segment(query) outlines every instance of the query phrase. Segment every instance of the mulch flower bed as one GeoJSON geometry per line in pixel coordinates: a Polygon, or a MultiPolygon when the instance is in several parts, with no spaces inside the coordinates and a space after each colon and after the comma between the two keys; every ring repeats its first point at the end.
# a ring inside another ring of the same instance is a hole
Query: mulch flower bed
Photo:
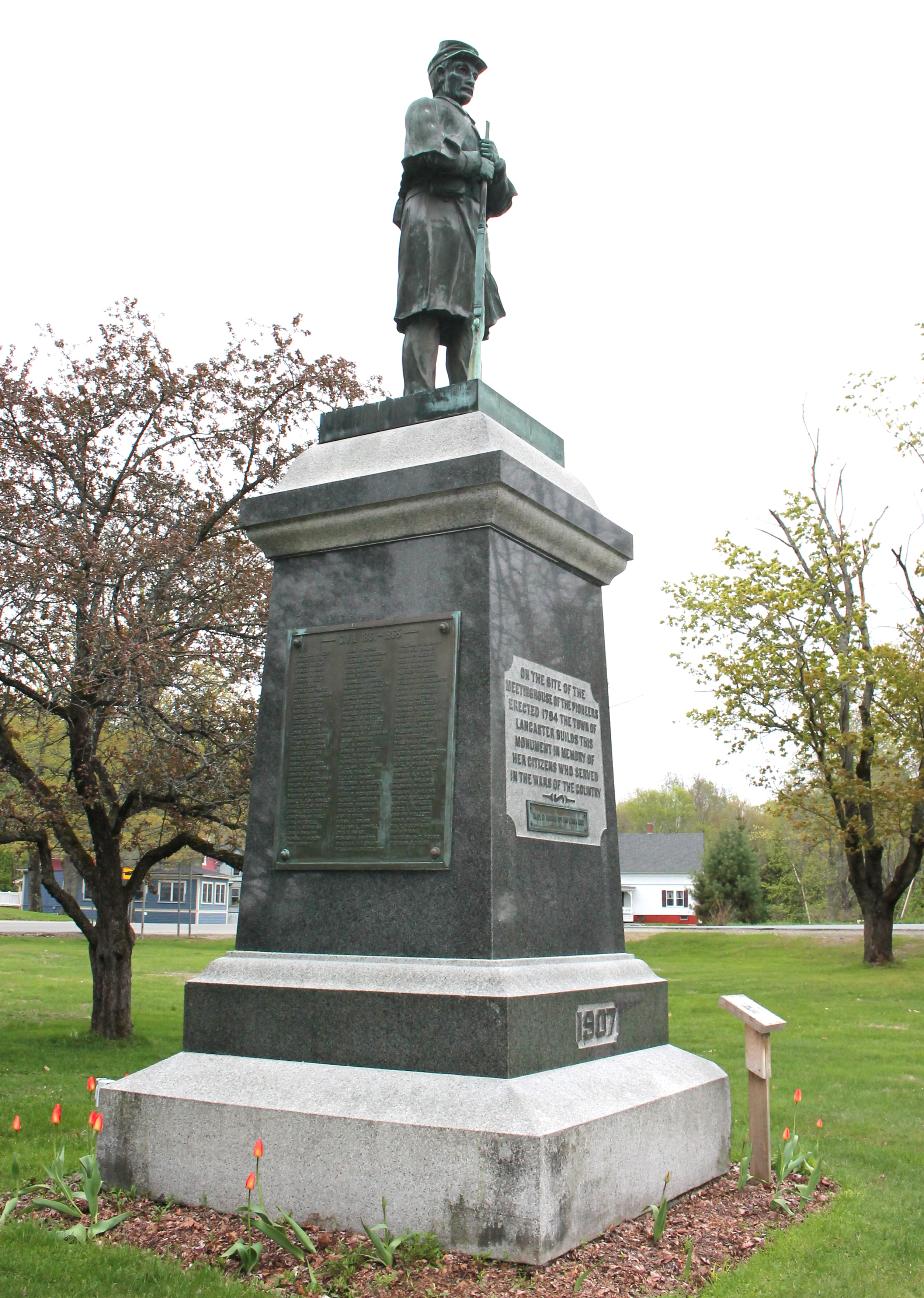
{"type": "MultiPolygon", "coordinates": [[[[335,1298],[372,1298],[386,1288],[394,1298],[489,1298],[529,1292],[537,1298],[641,1298],[673,1291],[696,1293],[716,1272],[746,1259],[763,1246],[770,1230],[786,1228],[826,1204],[837,1190],[834,1182],[823,1177],[809,1205],[800,1204],[797,1177],[784,1184],[783,1197],[795,1215],[791,1217],[770,1206],[775,1191],[757,1183],[738,1190],[736,1167],[727,1174],[671,1203],[663,1236],[657,1244],[652,1242],[650,1214],[613,1226],[601,1237],[573,1250],[545,1266],[532,1267],[448,1252],[437,1262],[400,1260],[391,1271],[363,1256],[372,1250],[366,1236],[308,1228],[318,1250],[311,1262],[320,1287],[312,1291],[308,1270],[268,1239],[252,1276],[281,1295],[305,1295],[319,1291],[335,1298]]],[[[206,1208],[159,1204],[144,1198],[131,1199],[102,1193],[101,1218],[128,1210],[132,1217],[103,1238],[177,1259],[184,1267],[203,1262],[236,1274],[237,1263],[222,1260],[220,1254],[244,1233],[240,1217],[206,1208]]],[[[43,1210],[29,1215],[51,1226],[68,1225],[56,1214],[43,1210]]]]}

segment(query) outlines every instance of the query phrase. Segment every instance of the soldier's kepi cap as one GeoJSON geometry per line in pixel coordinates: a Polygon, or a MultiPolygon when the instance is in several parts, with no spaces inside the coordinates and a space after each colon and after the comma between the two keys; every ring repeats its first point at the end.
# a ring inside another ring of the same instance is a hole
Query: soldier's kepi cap
{"type": "Polygon", "coordinates": [[[468,43],[456,40],[445,40],[440,43],[438,50],[428,65],[428,75],[432,81],[435,71],[446,63],[458,58],[467,58],[475,67],[479,76],[486,69],[487,64],[480,58],[476,49],[468,43]]]}

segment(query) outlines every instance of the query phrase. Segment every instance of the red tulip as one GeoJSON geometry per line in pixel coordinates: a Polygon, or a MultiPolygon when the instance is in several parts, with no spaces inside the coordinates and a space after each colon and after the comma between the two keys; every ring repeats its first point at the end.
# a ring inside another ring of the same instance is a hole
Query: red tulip
{"type": "Polygon", "coordinates": [[[818,1118],[816,1122],[816,1126],[818,1129],[822,1129],[824,1124],[821,1118],[818,1118]]]}
{"type": "Polygon", "coordinates": [[[250,1172],[247,1177],[245,1183],[245,1187],[249,1193],[254,1190],[256,1183],[256,1177],[254,1172],[250,1172]]]}
{"type": "Polygon", "coordinates": [[[97,1110],[91,1110],[88,1117],[88,1124],[92,1129],[94,1122],[95,1118],[97,1117],[97,1110]]]}
{"type": "Polygon", "coordinates": [[[93,1130],[97,1135],[102,1131],[104,1123],[103,1115],[97,1111],[93,1116],[93,1120],[91,1124],[93,1130]]]}
{"type": "Polygon", "coordinates": [[[11,1124],[13,1132],[17,1132],[21,1130],[21,1119],[19,1114],[15,1114],[11,1124]]]}
{"type": "Polygon", "coordinates": [[[262,1139],[258,1138],[255,1142],[253,1148],[253,1156],[257,1159],[263,1158],[264,1152],[264,1143],[262,1139]]]}
{"type": "Polygon", "coordinates": [[[53,1125],[60,1125],[62,1113],[61,1103],[56,1103],[53,1107],[50,1120],[53,1125]]]}
{"type": "Polygon", "coordinates": [[[790,1128],[788,1126],[783,1130],[782,1137],[784,1141],[788,1141],[791,1136],[790,1128]]]}
{"type": "Polygon", "coordinates": [[[794,1092],[793,1099],[795,1104],[801,1103],[802,1098],[802,1093],[801,1088],[797,1088],[794,1092]]]}
{"type": "Polygon", "coordinates": [[[87,1091],[91,1093],[95,1091],[97,1083],[95,1076],[90,1076],[87,1078],[86,1087],[87,1091]]]}

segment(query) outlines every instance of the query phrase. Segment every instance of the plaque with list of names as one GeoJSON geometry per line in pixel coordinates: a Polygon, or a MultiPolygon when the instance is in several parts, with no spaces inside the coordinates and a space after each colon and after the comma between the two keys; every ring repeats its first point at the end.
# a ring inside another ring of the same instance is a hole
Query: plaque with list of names
{"type": "Polygon", "coordinates": [[[446,869],[450,863],[456,672],[459,614],[453,613],[411,621],[394,621],[289,632],[282,766],[276,857],[277,869],[446,869]]]}

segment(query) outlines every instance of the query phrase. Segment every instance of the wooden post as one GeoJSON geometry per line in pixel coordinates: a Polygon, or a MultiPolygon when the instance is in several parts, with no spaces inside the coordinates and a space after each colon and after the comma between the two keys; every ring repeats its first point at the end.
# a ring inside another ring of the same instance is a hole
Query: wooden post
{"type": "Polygon", "coordinates": [[[732,1014],[743,1021],[745,1033],[745,1060],[748,1076],[749,1131],[751,1148],[751,1174],[765,1182],[771,1181],[769,1081],[771,1074],[771,1047],[770,1034],[785,1026],[784,1020],[744,995],[721,996],[719,1003],[732,1014]]]}

